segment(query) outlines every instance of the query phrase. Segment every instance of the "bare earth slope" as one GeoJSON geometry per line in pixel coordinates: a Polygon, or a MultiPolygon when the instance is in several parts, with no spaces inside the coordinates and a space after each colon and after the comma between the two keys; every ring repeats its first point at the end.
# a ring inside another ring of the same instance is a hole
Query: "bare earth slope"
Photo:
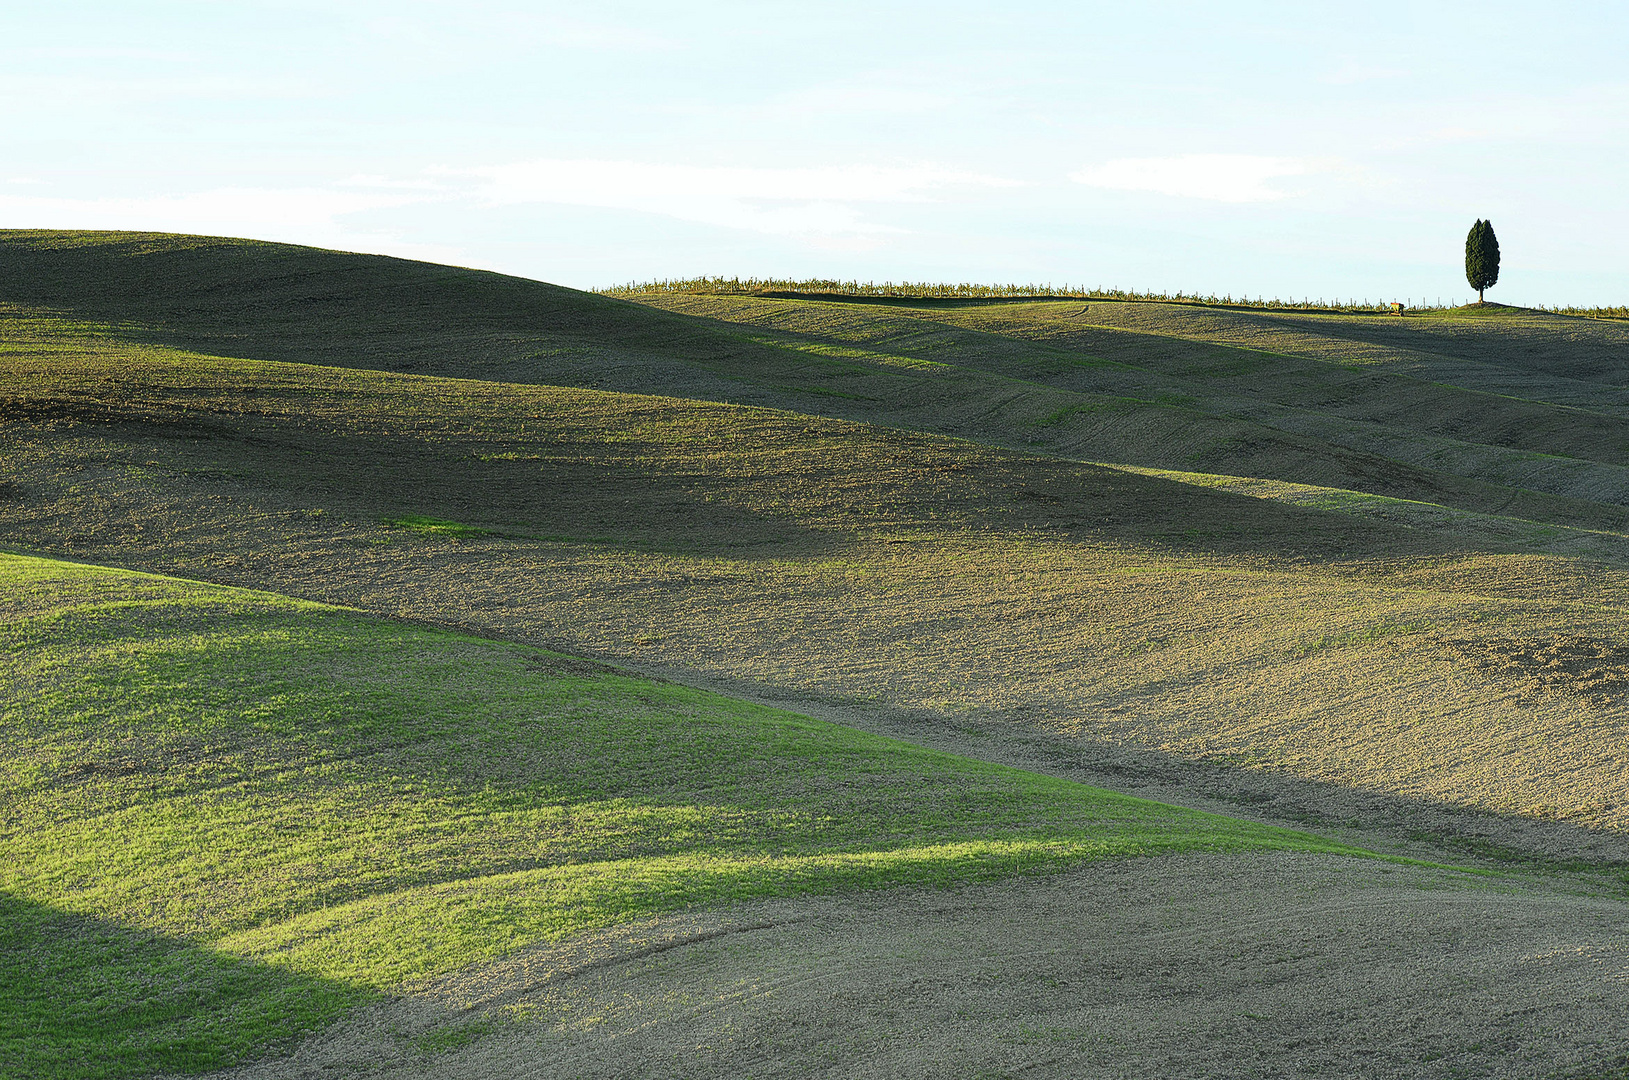
{"type": "Polygon", "coordinates": [[[504,964],[440,980],[387,1005],[362,1012],[286,1057],[226,1074],[236,1080],[281,1078],[736,1077],[1172,1077],[1319,1076],[1383,1078],[1602,1076],[1629,1051],[1620,1005],[1629,971],[1629,911],[1619,902],[1469,884],[1462,876],[1324,857],[1185,857],[1104,864],[1064,876],[941,892],[763,903],[646,923],[517,956],[504,964]]]}

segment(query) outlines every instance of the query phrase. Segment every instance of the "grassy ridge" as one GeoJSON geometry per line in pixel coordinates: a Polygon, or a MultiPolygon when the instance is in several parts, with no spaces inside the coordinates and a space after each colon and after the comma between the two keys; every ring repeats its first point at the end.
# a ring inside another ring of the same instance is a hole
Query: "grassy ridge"
{"type": "Polygon", "coordinates": [[[0,869],[0,1075],[86,1077],[214,1067],[320,1022],[373,993],[544,940],[692,904],[836,888],[971,881],[1098,858],[1198,850],[1347,850],[1314,837],[1180,809],[928,750],[682,687],[634,679],[532,649],[373,620],[355,612],[253,592],[22,556],[0,556],[0,740],[0,833],[9,857],[0,869]]]}
{"type": "MultiPolygon", "coordinates": [[[[635,298],[666,294],[771,296],[784,298],[916,300],[941,301],[1032,299],[1091,299],[1223,306],[1264,310],[1292,310],[1376,314],[1391,312],[1388,299],[1288,299],[1157,291],[1140,291],[1097,286],[1007,283],[885,282],[829,279],[727,278],[716,276],[632,282],[596,290],[604,295],[635,298]]],[[[1450,306],[1413,297],[1405,304],[1411,313],[1448,310],[1450,306]]]]}
{"type": "Polygon", "coordinates": [[[666,295],[726,296],[761,296],[786,299],[916,301],[944,302],[1054,299],[1105,300],[1214,307],[1271,312],[1295,311],[1328,314],[1392,315],[1401,313],[1390,305],[1397,302],[1408,315],[1451,313],[1473,316],[1506,315],[1536,312],[1600,319],[1629,319],[1629,306],[1545,306],[1526,308],[1451,299],[1445,305],[1441,297],[1373,298],[1256,297],[1115,288],[1099,286],[1007,283],[884,282],[830,279],[796,279],[713,276],[631,282],[595,290],[602,295],[637,299],[666,295]]]}

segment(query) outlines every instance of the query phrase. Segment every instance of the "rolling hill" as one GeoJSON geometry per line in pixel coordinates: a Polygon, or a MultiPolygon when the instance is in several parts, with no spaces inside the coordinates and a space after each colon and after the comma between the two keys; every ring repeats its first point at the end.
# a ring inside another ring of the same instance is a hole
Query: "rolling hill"
{"type": "Polygon", "coordinates": [[[899,882],[959,881],[1169,848],[1366,849],[1475,866],[1617,896],[1629,867],[1626,741],[1629,467],[1624,327],[1550,316],[1390,318],[1230,311],[1135,303],[869,304],[663,294],[638,304],[475,271],[243,241],[153,235],[0,232],[0,533],[10,608],[8,842],[22,852],[4,886],[18,926],[118,943],[139,986],[160,963],[193,965],[197,1001],[239,1017],[206,1039],[170,1015],[142,1021],[85,1076],[226,1063],[389,990],[536,943],[707,902],[899,882]],[[573,878],[574,915],[513,899],[539,882],[573,878]],[[600,898],[594,867],[630,864],[631,890],[600,898]],[[122,858],[118,886],[93,867],[122,858]]]}

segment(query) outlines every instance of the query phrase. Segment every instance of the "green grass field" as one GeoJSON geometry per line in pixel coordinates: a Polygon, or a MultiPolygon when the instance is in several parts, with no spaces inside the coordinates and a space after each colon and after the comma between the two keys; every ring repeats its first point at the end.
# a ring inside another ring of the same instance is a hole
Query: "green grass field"
{"type": "Polygon", "coordinates": [[[894,885],[942,885],[1057,869],[1086,860],[1200,850],[1351,850],[1310,836],[1181,809],[938,752],[668,683],[637,679],[535,649],[385,622],[351,611],[269,594],[23,556],[0,556],[0,594],[4,599],[0,677],[0,827],[8,857],[0,871],[0,1075],[107,1078],[222,1066],[325,1021],[377,993],[569,934],[693,905],[801,892],[894,885]]]}

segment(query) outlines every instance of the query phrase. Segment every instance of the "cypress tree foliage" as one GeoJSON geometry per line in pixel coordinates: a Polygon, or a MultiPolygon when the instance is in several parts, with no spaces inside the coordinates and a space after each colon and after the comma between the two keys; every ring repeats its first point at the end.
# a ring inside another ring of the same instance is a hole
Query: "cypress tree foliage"
{"type": "Polygon", "coordinates": [[[1467,236],[1465,250],[1465,266],[1467,279],[1470,285],[1478,291],[1478,303],[1483,302],[1483,291],[1498,281],[1500,254],[1498,244],[1491,222],[1478,219],[1467,236]]]}

